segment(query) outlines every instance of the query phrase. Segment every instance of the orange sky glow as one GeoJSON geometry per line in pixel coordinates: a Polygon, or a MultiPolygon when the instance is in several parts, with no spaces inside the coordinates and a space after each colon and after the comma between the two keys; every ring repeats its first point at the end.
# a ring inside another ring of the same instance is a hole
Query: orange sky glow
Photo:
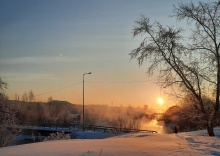
{"type": "Polygon", "coordinates": [[[47,102],[47,100],[50,96],[55,100],[68,101],[75,104],[82,104],[82,89],[83,73],[92,72],[92,75],[85,75],[85,104],[102,104],[112,106],[127,106],[142,107],[147,104],[150,107],[162,107],[166,108],[176,103],[169,99],[157,85],[155,85],[156,77],[148,77],[146,71],[149,64],[146,61],[140,68],[136,60],[131,60],[129,53],[141,43],[143,36],[139,38],[134,38],[132,33],[135,23],[140,17],[141,14],[148,16],[153,20],[160,21],[163,25],[171,24],[177,25],[175,19],[169,17],[172,13],[173,5],[181,2],[180,0],[156,1],[149,0],[127,1],[119,0],[103,1],[91,0],[79,1],[62,1],[58,0],[36,1],[0,1],[1,20],[0,25],[0,78],[9,84],[6,93],[12,101],[17,94],[21,100],[24,92],[33,91],[37,101],[47,102]],[[162,97],[164,101],[163,106],[159,106],[157,102],[158,97],[162,97]]]}

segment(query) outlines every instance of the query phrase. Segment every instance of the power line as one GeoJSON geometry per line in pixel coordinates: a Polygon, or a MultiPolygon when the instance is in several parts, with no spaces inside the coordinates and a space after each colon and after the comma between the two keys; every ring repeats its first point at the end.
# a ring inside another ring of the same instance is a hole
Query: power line
{"type": "MultiPolygon", "coordinates": [[[[143,83],[152,82],[155,80],[150,80],[146,81],[108,81],[110,82],[104,81],[98,81],[100,82],[96,81],[98,82],[92,81],[84,81],[87,83],[103,83],[118,84],[124,84],[139,83],[143,83]]],[[[41,96],[47,94],[58,91],[68,88],[81,84],[83,83],[81,82],[78,83],[64,87],[57,89],[49,91],[39,94],[35,95],[37,98],[37,96],[41,96]]]]}
{"type": "Polygon", "coordinates": [[[143,83],[152,82],[155,80],[149,80],[147,81],[113,81],[107,82],[101,81],[97,82],[91,81],[86,81],[84,82],[91,83],[123,83],[121,84],[126,83],[143,83]]]}
{"type": "Polygon", "coordinates": [[[58,91],[68,88],[70,88],[70,87],[78,85],[82,83],[83,82],[81,82],[71,85],[61,88],[54,90],[53,90],[46,92],[36,95],[34,96],[39,96],[47,94],[58,91]]]}

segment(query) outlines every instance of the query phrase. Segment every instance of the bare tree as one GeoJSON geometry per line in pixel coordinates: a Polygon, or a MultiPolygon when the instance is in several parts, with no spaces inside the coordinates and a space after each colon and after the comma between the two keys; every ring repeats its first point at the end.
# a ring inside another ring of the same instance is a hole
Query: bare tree
{"type": "Polygon", "coordinates": [[[29,102],[33,102],[35,100],[35,96],[32,90],[31,89],[28,93],[28,98],[29,102]]]}
{"type": "Polygon", "coordinates": [[[213,124],[219,116],[219,105],[220,83],[220,27],[220,13],[219,11],[220,7],[218,3],[206,2],[208,3],[198,2],[196,5],[192,2],[188,4],[179,4],[176,8],[174,5],[174,16],[179,20],[187,20],[189,24],[195,24],[194,28],[189,26],[192,31],[191,34],[187,32],[183,35],[183,28],[175,28],[171,26],[164,26],[157,22],[151,23],[149,18],[142,16],[140,20],[136,22],[136,25],[133,31],[134,37],[145,34],[146,36],[139,46],[130,53],[132,59],[137,58],[139,65],[142,65],[145,60],[150,64],[147,71],[149,75],[155,74],[154,72],[159,70],[158,83],[162,88],[166,88],[171,87],[173,92],[182,96],[191,95],[193,101],[193,106],[202,114],[205,119],[205,123],[209,136],[214,136],[213,124]],[[205,95],[211,98],[215,98],[214,111],[211,113],[206,109],[203,97],[205,95]],[[189,36],[185,35],[189,34],[189,36]]]}
{"type": "Polygon", "coordinates": [[[7,83],[3,82],[0,78],[0,147],[1,147],[9,145],[15,140],[17,135],[19,131],[18,124],[17,126],[18,121],[16,116],[17,108],[15,104],[11,104],[7,103],[6,105],[6,101],[4,89],[7,88],[7,83]]]}
{"type": "Polygon", "coordinates": [[[48,97],[47,103],[48,102],[54,101],[53,100],[53,99],[52,96],[48,97]]]}
{"type": "Polygon", "coordinates": [[[26,92],[25,90],[25,92],[22,96],[22,101],[27,102],[28,102],[29,98],[28,99],[28,94],[26,92]]]}
{"type": "Polygon", "coordinates": [[[27,94],[26,90],[22,96],[22,101],[27,102],[34,102],[35,100],[35,96],[33,91],[31,89],[27,94]]]}
{"type": "Polygon", "coordinates": [[[17,101],[19,101],[19,95],[17,94],[15,94],[14,100],[17,101]]]}

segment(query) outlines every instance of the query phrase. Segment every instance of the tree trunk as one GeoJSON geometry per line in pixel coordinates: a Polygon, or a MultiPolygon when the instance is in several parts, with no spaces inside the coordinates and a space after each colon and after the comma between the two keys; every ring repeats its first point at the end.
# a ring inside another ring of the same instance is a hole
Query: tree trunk
{"type": "Polygon", "coordinates": [[[209,136],[215,136],[214,131],[212,124],[208,123],[207,124],[207,131],[209,136]]]}

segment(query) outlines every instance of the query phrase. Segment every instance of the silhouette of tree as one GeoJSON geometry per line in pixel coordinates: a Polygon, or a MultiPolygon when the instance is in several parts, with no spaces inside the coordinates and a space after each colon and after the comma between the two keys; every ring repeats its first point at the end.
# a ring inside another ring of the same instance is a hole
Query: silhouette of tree
{"type": "Polygon", "coordinates": [[[172,93],[176,92],[176,96],[178,94],[182,96],[191,95],[193,102],[193,106],[205,117],[206,126],[209,136],[214,136],[213,128],[213,124],[219,116],[219,105],[220,83],[220,5],[216,2],[199,2],[195,4],[191,2],[186,4],[180,3],[177,7],[174,6],[174,17],[176,17],[178,21],[186,20],[190,29],[187,33],[183,33],[183,28],[176,28],[172,26],[164,26],[158,22],[150,22],[150,19],[142,15],[140,20],[136,21],[136,25],[133,30],[133,36],[135,37],[139,35],[146,35],[144,39],[137,48],[130,53],[132,59],[136,58],[138,60],[138,64],[141,65],[146,61],[148,62],[148,67],[147,72],[150,76],[154,74],[154,72],[159,70],[159,74],[157,83],[163,88],[172,88],[172,93]],[[215,98],[214,111],[210,113],[206,108],[203,98],[204,95],[208,96],[212,99],[215,98]]]}

